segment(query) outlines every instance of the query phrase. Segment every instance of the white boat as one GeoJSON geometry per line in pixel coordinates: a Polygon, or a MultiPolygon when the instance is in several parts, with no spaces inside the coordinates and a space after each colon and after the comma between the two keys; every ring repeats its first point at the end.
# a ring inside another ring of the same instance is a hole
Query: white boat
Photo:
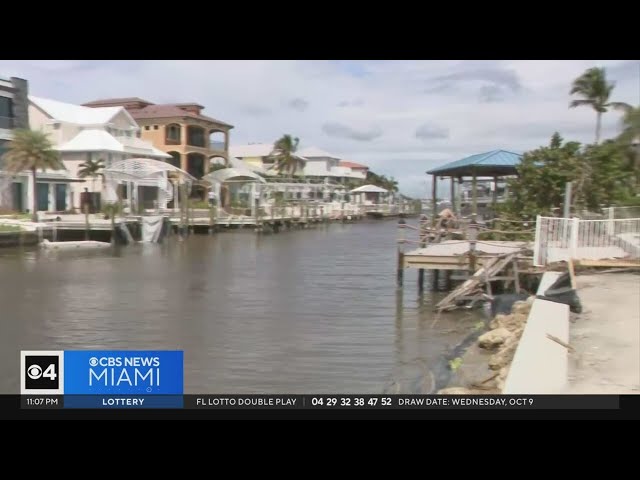
{"type": "Polygon", "coordinates": [[[107,242],[91,241],[76,241],[58,242],[54,242],[44,239],[41,244],[41,247],[47,249],[62,249],[67,250],[71,249],[86,248],[92,249],[101,248],[106,248],[111,246],[111,243],[107,242]]]}

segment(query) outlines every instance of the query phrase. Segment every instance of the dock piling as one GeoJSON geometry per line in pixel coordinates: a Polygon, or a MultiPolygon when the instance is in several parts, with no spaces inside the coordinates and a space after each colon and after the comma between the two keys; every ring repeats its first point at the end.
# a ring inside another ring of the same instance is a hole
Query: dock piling
{"type": "Polygon", "coordinates": [[[406,223],[403,217],[398,220],[398,241],[397,264],[397,284],[398,288],[403,286],[404,265],[404,249],[405,235],[404,231],[406,223]]]}
{"type": "MultiPolygon", "coordinates": [[[[427,227],[428,227],[427,223],[428,221],[426,215],[421,215],[420,218],[419,230],[420,238],[420,247],[425,248],[427,244],[427,227]]],[[[424,290],[424,269],[420,268],[418,271],[418,289],[421,294],[424,290]]]]}
{"type": "Polygon", "coordinates": [[[89,207],[88,203],[84,203],[85,223],[85,240],[89,240],[90,236],[90,232],[89,211],[89,207]]]}

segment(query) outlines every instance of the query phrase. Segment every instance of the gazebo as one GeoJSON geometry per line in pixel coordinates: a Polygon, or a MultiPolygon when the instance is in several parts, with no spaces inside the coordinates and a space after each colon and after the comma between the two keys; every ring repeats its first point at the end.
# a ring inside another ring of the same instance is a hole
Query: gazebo
{"type": "Polygon", "coordinates": [[[355,203],[366,204],[368,203],[373,204],[377,204],[381,203],[381,196],[389,193],[389,191],[385,189],[375,185],[368,184],[354,189],[349,192],[355,199],[357,199],[355,203]]]}
{"type": "Polygon", "coordinates": [[[224,209],[230,208],[234,202],[241,205],[244,208],[251,208],[254,215],[255,204],[254,199],[261,193],[257,185],[267,182],[263,177],[246,168],[238,167],[231,167],[213,171],[202,178],[203,181],[210,183],[216,198],[220,199],[220,207],[224,209]]]}
{"type": "MultiPolygon", "coordinates": [[[[432,207],[435,216],[437,197],[437,180],[449,177],[451,181],[451,196],[454,212],[457,213],[454,200],[455,196],[455,179],[462,183],[465,177],[470,177],[472,182],[472,215],[475,220],[477,213],[477,177],[489,177],[493,179],[494,185],[497,185],[498,178],[501,177],[517,175],[517,168],[523,155],[505,150],[495,150],[489,152],[472,155],[425,172],[432,176],[432,207]]],[[[494,207],[497,199],[497,188],[494,188],[492,203],[494,207]]]]}
{"type": "Polygon", "coordinates": [[[187,172],[166,162],[145,158],[133,158],[115,162],[109,167],[103,170],[106,190],[104,199],[108,202],[115,202],[119,200],[118,187],[123,184],[125,188],[124,192],[132,211],[140,207],[165,209],[171,200],[178,201],[178,185],[183,185],[188,189],[196,179],[187,172]]]}

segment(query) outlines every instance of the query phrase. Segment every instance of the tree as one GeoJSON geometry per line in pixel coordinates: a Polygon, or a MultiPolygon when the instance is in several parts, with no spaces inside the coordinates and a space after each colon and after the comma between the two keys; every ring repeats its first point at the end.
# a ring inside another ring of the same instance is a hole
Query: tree
{"type": "Polygon", "coordinates": [[[89,160],[79,165],[78,176],[80,178],[85,178],[89,177],[92,178],[92,190],[95,191],[95,179],[101,176],[104,182],[104,175],[100,171],[106,167],[103,160],[100,159],[95,161],[93,160],[89,160]]]}
{"type": "Polygon", "coordinates": [[[582,98],[571,101],[570,108],[574,108],[580,106],[589,106],[595,110],[597,115],[596,126],[595,143],[599,144],[601,133],[601,120],[602,114],[607,112],[609,108],[626,110],[631,108],[628,104],[621,102],[610,102],[609,99],[616,84],[607,81],[605,69],[603,68],[594,67],[587,70],[581,76],[574,80],[570,94],[581,96],[582,98]]]}
{"type": "Polygon", "coordinates": [[[293,138],[290,134],[285,134],[275,142],[273,150],[269,156],[275,161],[275,168],[279,174],[288,173],[286,174],[294,175],[297,169],[300,159],[295,155],[299,142],[299,138],[293,138]]]}
{"type": "Polygon", "coordinates": [[[54,169],[52,170],[66,169],[59,157],[59,152],[53,149],[53,146],[46,134],[40,131],[34,131],[27,129],[15,129],[13,139],[10,143],[8,151],[4,154],[5,170],[12,175],[27,170],[31,171],[34,188],[32,217],[34,222],[38,222],[37,209],[37,196],[36,192],[37,180],[37,170],[54,169]]]}
{"type": "Polygon", "coordinates": [[[636,186],[640,187],[640,107],[628,108],[622,120],[623,130],[618,138],[618,142],[626,149],[630,166],[635,175],[636,186]]]}
{"type": "Polygon", "coordinates": [[[384,175],[379,175],[374,172],[369,170],[367,173],[367,182],[370,184],[375,185],[390,191],[391,192],[398,192],[398,182],[392,177],[388,178],[384,175]]]}
{"type": "Polygon", "coordinates": [[[612,140],[607,140],[601,144],[585,146],[582,150],[579,142],[565,142],[556,132],[547,147],[542,147],[525,153],[518,168],[518,177],[508,181],[510,194],[505,203],[497,208],[504,217],[514,219],[524,216],[532,218],[537,215],[550,216],[565,203],[564,193],[566,182],[574,182],[572,205],[577,210],[587,209],[594,212],[600,211],[601,205],[626,204],[633,200],[635,191],[633,166],[629,164],[627,155],[628,147],[612,140]]]}

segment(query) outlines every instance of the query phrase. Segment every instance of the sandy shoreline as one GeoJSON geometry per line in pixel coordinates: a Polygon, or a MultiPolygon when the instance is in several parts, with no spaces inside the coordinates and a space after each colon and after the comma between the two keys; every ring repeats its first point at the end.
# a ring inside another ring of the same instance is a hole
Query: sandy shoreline
{"type": "MultiPolygon", "coordinates": [[[[640,275],[631,273],[580,275],[576,277],[579,297],[583,307],[582,314],[571,314],[569,341],[574,350],[568,357],[569,365],[567,387],[562,393],[577,394],[640,394],[640,275]]],[[[528,305],[517,301],[511,314],[506,316],[498,315],[490,324],[491,329],[470,346],[454,367],[455,371],[448,386],[438,393],[455,394],[494,394],[501,393],[517,344],[528,315],[528,305]],[[498,342],[483,349],[480,345],[483,337],[490,340],[497,338],[498,342]],[[504,342],[499,341],[502,335],[504,342]]]]}
{"type": "Polygon", "coordinates": [[[631,273],[610,273],[612,274],[580,275],[576,277],[578,291],[583,307],[583,312],[572,317],[570,328],[570,343],[577,351],[569,356],[569,384],[566,393],[585,394],[640,394],[640,275],[631,273]]]}

